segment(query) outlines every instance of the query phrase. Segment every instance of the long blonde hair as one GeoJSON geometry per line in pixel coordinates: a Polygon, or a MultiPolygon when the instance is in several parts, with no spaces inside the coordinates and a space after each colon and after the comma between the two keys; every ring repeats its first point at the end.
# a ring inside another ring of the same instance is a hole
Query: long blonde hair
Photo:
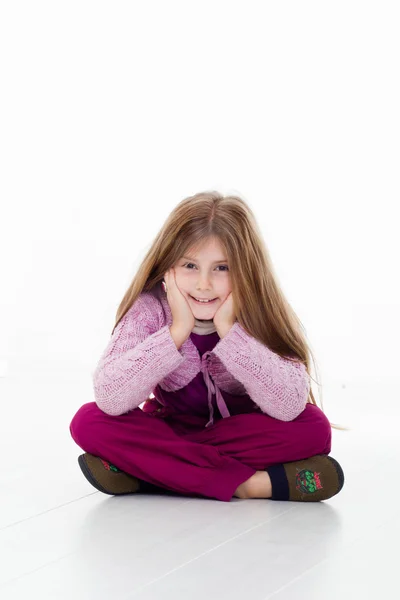
{"type": "MultiPolygon", "coordinates": [[[[224,196],[215,190],[196,194],[181,201],[170,214],[152,244],[118,307],[114,329],[142,292],[150,292],[163,278],[165,273],[190,249],[195,251],[212,238],[219,240],[227,253],[235,312],[237,320],[247,333],[255,338],[281,357],[302,362],[312,380],[310,368],[310,355],[316,361],[307,341],[303,325],[288,302],[279,284],[253,212],[243,199],[235,195],[224,196]]],[[[307,402],[318,405],[311,388],[307,402]]],[[[330,423],[335,429],[349,429],[344,427],[330,423]]]]}

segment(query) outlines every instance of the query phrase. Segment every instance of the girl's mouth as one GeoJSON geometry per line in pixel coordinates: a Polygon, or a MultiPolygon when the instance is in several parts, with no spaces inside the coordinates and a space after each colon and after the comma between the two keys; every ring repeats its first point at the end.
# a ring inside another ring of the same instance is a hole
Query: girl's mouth
{"type": "Polygon", "coordinates": [[[218,298],[214,298],[212,301],[204,302],[205,301],[201,302],[199,301],[195,298],[190,295],[189,295],[192,300],[198,305],[203,305],[207,306],[213,304],[214,304],[217,299],[218,298]]]}

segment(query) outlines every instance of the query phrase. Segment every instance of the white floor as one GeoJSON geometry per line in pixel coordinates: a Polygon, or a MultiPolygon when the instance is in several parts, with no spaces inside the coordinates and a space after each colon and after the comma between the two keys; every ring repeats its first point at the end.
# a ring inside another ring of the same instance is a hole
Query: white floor
{"type": "Polygon", "coordinates": [[[83,476],[76,460],[81,451],[69,435],[69,423],[80,405],[93,399],[90,378],[83,381],[36,380],[28,383],[0,378],[1,410],[0,434],[2,455],[0,497],[0,600],[36,598],[43,600],[168,599],[218,599],[331,600],[354,598],[399,598],[400,487],[398,433],[398,384],[350,385],[324,388],[324,407],[330,420],[352,427],[351,431],[333,431],[332,455],[342,464],[346,479],[343,490],[330,500],[319,503],[298,503],[232,499],[229,503],[208,499],[161,496],[134,496],[112,497],[96,491],[83,476]]]}

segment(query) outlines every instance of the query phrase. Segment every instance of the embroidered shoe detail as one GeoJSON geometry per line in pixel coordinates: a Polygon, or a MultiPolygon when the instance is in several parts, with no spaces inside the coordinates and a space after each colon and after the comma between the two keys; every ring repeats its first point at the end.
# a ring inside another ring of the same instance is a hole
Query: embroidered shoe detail
{"type": "Polygon", "coordinates": [[[110,470],[116,472],[123,472],[119,469],[114,465],[109,462],[102,459],[100,459],[105,469],[110,470]]]}
{"type": "Polygon", "coordinates": [[[307,469],[303,469],[296,474],[296,489],[301,492],[310,494],[315,492],[323,488],[319,473],[307,469]]]}

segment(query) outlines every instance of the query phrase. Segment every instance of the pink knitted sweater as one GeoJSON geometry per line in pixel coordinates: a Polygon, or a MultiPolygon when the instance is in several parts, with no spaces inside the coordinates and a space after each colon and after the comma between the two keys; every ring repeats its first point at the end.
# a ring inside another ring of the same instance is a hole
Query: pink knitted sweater
{"type": "Polygon", "coordinates": [[[166,294],[159,285],[150,292],[143,292],[119,322],[93,373],[95,401],[101,410],[110,415],[120,415],[136,408],[145,401],[158,385],[169,393],[188,386],[201,370],[207,386],[210,419],[206,426],[213,424],[212,394],[215,394],[216,404],[223,418],[231,416],[220,390],[239,396],[248,395],[261,411],[277,419],[288,421],[295,419],[305,408],[310,388],[310,378],[303,364],[282,358],[246,332],[237,321],[223,338],[218,341],[212,351],[206,351],[202,357],[190,337],[177,349],[169,330],[173,320],[166,294]]]}

